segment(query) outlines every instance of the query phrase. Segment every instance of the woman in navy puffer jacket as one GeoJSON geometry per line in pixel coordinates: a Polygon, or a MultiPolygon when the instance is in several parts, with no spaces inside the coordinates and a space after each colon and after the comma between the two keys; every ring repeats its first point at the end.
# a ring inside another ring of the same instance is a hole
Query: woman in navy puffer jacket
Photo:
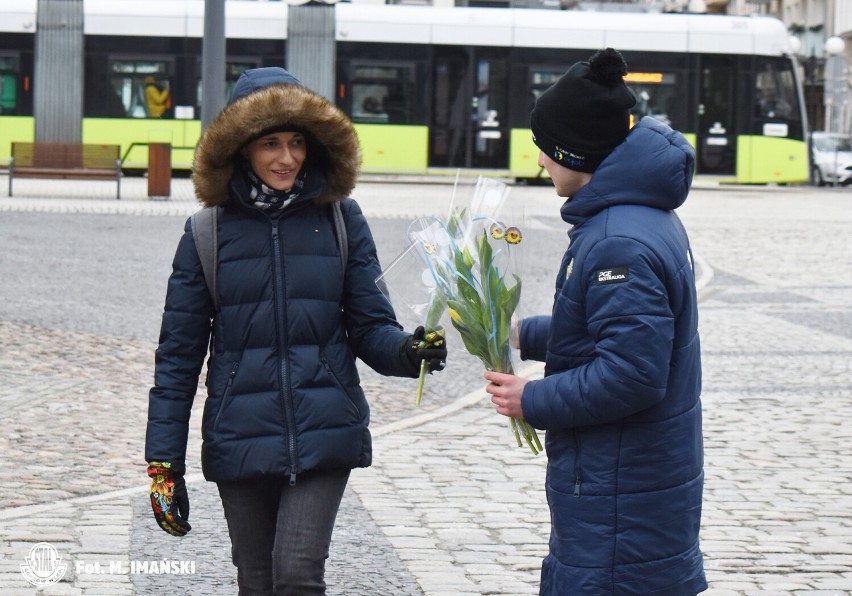
{"type": "Polygon", "coordinates": [[[217,483],[229,529],[241,594],[324,594],[323,574],[335,518],[351,468],[371,465],[369,411],[356,366],[356,356],[381,374],[415,378],[424,358],[433,370],[444,368],[445,346],[421,346],[421,336],[404,333],[375,280],[381,272],[373,239],[361,209],[348,196],[357,181],[361,153],[353,127],[341,111],[279,67],[246,71],[237,82],[230,103],[207,128],[196,149],[192,178],[201,204],[218,208],[218,312],[207,289],[189,221],[178,246],[169,283],[156,362],[155,385],[150,391],[146,452],[152,484],[152,505],[159,525],[172,535],[186,534],[189,507],[183,480],[190,412],[203,362],[210,346],[202,429],[202,468],[206,479],[217,483]],[[332,203],[340,202],[348,239],[348,258],[344,272],[332,214],[332,203]]]}
{"type": "Polygon", "coordinates": [[[700,400],[701,374],[696,288],[687,235],[674,210],[685,201],[693,175],[694,151],[681,134],[646,116],[629,132],[629,109],[636,102],[622,79],[627,67],[618,53],[609,48],[574,66],[538,99],[530,121],[540,151],[539,164],[550,173],[559,195],[566,198],[560,214],[570,226],[570,243],[557,274],[553,314],[522,320],[518,340],[522,358],[545,361],[545,378],[534,381],[487,372],[492,399],[501,414],[520,417],[546,433],[547,468],[546,491],[551,513],[550,551],[542,566],[541,594],[551,596],[691,596],[707,588],[699,542],[703,479],[702,421],[700,400]]]}

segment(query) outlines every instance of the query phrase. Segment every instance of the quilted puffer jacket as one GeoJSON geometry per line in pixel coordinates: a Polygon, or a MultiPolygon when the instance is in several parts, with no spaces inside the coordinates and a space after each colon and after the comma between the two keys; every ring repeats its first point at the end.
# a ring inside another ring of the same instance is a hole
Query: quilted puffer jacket
{"type": "Polygon", "coordinates": [[[202,469],[208,481],[231,481],[267,475],[291,477],[308,470],[363,467],[371,464],[369,411],[356,366],[356,356],[381,374],[412,377],[418,373],[401,349],[410,336],[397,323],[391,305],[374,283],[381,271],[373,238],[359,206],[347,196],[356,182],[361,155],[356,135],[346,116],[324,98],[309,91],[283,69],[261,69],[243,74],[226,109],[209,125],[196,149],[192,178],[201,204],[221,207],[218,223],[218,276],[216,290],[221,310],[214,312],[188,221],[177,249],[169,282],[159,344],[156,355],[155,384],[150,393],[145,459],[184,465],[190,413],[200,374],[212,335],[202,427],[202,469]],[[323,175],[306,185],[303,193],[274,218],[255,208],[240,192],[233,160],[243,146],[262,132],[285,126],[304,131],[309,135],[308,161],[322,164],[323,175]],[[348,235],[348,261],[343,275],[330,203],[340,201],[348,235]]]}
{"type": "Polygon", "coordinates": [[[524,418],[535,427],[546,430],[547,472],[546,487],[552,518],[550,548],[542,569],[541,593],[554,596],[649,595],[691,596],[706,589],[699,538],[703,482],[702,418],[700,401],[701,373],[695,280],[687,235],[674,210],[685,201],[693,174],[694,152],[682,135],[654,120],[645,117],[599,167],[589,183],[561,208],[562,218],[574,227],[558,274],[552,316],[528,318],[521,323],[521,358],[545,361],[545,378],[527,383],[522,400],[524,418]]]}

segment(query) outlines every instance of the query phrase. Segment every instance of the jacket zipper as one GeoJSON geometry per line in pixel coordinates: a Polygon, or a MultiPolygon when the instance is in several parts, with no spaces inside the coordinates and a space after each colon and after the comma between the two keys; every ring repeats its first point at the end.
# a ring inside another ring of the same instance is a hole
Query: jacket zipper
{"type": "Polygon", "coordinates": [[[580,440],[578,431],[574,429],[575,455],[574,465],[575,479],[575,484],[573,496],[576,498],[580,498],[580,489],[582,482],[580,470],[580,440]]]}
{"type": "Polygon", "coordinates": [[[278,220],[272,220],[272,232],[275,284],[274,300],[278,314],[277,318],[278,326],[279,350],[281,357],[279,372],[281,391],[285,414],[285,422],[287,426],[290,470],[289,485],[293,486],[296,482],[297,459],[296,454],[296,434],[294,406],[289,389],[289,378],[287,366],[286,345],[287,330],[286,311],[284,302],[283,265],[281,258],[280,247],[279,224],[278,220]]]}
{"type": "Polygon", "coordinates": [[[212,428],[217,429],[226,401],[230,395],[233,383],[234,383],[235,377],[239,367],[239,363],[237,361],[233,366],[228,378],[221,401],[219,405],[216,417],[212,428]]]}

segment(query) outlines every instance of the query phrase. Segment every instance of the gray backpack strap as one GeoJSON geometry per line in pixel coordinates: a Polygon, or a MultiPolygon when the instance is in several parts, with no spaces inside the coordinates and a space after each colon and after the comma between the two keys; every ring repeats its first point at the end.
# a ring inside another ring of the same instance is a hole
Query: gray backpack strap
{"type": "Polygon", "coordinates": [[[207,287],[216,311],[220,310],[216,289],[216,282],[218,259],[218,207],[206,207],[194,213],[191,217],[191,227],[196,248],[199,256],[207,287]]]}
{"type": "Polygon", "coordinates": [[[346,224],[341,209],[340,202],[334,202],[332,205],[333,218],[336,236],[341,255],[341,262],[342,276],[345,276],[346,267],[348,262],[348,237],[346,229],[346,224]]]}

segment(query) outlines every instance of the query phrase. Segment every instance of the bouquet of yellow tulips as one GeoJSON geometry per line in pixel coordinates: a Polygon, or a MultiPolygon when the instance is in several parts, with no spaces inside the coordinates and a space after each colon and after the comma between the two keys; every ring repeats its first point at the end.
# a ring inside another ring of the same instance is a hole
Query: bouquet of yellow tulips
{"type": "MultiPolygon", "coordinates": [[[[427,332],[441,330],[440,321],[444,311],[448,312],[453,326],[459,333],[467,351],[478,358],[488,370],[513,374],[512,353],[509,341],[511,318],[520,301],[522,283],[520,277],[511,271],[514,260],[512,250],[523,240],[520,227],[504,225],[496,216],[507,193],[507,187],[499,182],[481,178],[470,206],[452,208],[446,221],[434,217],[417,219],[409,228],[410,247],[389,269],[399,265],[401,259],[408,259],[414,254],[420,257],[421,283],[427,290],[425,299],[404,301],[422,316],[427,332]]],[[[543,449],[535,431],[526,421],[510,418],[511,429],[518,445],[527,444],[535,455],[543,449]]],[[[416,401],[419,406],[423,388],[421,376],[416,401]]],[[[389,281],[383,272],[382,281],[389,281]]]]}

